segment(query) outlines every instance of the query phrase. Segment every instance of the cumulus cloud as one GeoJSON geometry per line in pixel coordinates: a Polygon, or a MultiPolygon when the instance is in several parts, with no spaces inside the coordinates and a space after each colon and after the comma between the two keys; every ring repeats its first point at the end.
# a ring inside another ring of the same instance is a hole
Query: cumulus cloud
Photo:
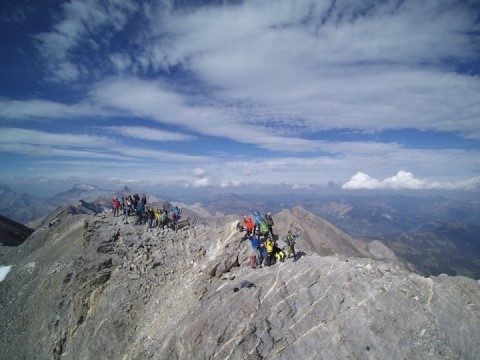
{"type": "Polygon", "coordinates": [[[239,187],[241,183],[239,182],[241,181],[233,180],[225,180],[220,182],[220,187],[224,188],[229,187],[239,187]]]}
{"type": "Polygon", "coordinates": [[[383,180],[379,180],[371,177],[363,172],[359,172],[352,176],[350,180],[342,185],[342,189],[349,190],[356,190],[363,189],[367,190],[384,189],[403,190],[401,189],[416,190],[428,189],[445,190],[475,190],[480,188],[480,177],[473,178],[467,181],[455,182],[432,182],[415,178],[412,173],[405,171],[399,171],[396,175],[383,180]]]}
{"type": "Polygon", "coordinates": [[[192,181],[190,183],[192,187],[197,188],[209,187],[211,184],[210,180],[207,178],[199,178],[201,179],[196,179],[192,181]]]}

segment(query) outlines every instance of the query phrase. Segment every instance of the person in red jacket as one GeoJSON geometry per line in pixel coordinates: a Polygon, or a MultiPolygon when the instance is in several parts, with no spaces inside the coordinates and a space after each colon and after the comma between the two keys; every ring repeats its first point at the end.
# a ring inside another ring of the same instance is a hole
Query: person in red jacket
{"type": "Polygon", "coordinates": [[[246,233],[247,237],[251,235],[252,234],[254,225],[250,217],[247,217],[245,214],[244,218],[244,222],[246,226],[246,233]]]}
{"type": "Polygon", "coordinates": [[[119,215],[120,203],[118,199],[114,197],[112,200],[113,202],[114,213],[114,217],[120,216],[119,215]]]}

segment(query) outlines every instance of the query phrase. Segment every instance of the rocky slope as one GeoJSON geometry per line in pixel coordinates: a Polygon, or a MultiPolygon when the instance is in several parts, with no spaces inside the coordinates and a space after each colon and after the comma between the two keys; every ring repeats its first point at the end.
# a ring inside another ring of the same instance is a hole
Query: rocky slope
{"type": "MultiPolygon", "coordinates": [[[[124,224],[121,218],[113,218],[111,214],[64,213],[55,223],[45,223],[19,247],[0,249],[0,264],[14,266],[0,286],[0,358],[5,359],[166,359],[228,358],[233,359],[348,359],[459,359],[476,359],[480,357],[480,284],[468,278],[444,276],[425,278],[404,269],[381,243],[352,246],[325,223],[324,240],[317,242],[309,235],[300,237],[296,248],[304,255],[294,263],[292,259],[254,270],[247,265],[251,247],[236,230],[236,220],[214,227],[199,217],[184,224],[178,232],[168,229],[148,229],[143,225],[124,224]],[[330,256],[321,256],[314,250],[321,247],[330,244],[352,252],[354,256],[329,247],[330,256]]],[[[316,220],[302,213],[304,223],[290,222],[301,209],[294,209],[276,215],[276,230],[280,233],[295,226],[308,235],[316,220]]]]}

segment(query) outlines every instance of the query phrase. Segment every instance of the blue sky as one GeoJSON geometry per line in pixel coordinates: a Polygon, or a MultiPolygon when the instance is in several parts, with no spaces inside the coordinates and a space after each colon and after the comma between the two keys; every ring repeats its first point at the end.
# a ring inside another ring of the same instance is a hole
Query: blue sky
{"type": "Polygon", "coordinates": [[[480,8],[477,1],[292,1],[167,1],[87,0],[53,1],[3,0],[0,6],[1,77],[0,88],[0,183],[32,185],[40,183],[81,182],[96,184],[174,185],[191,188],[219,187],[227,191],[262,184],[280,184],[292,189],[307,189],[334,183],[343,189],[480,190],[480,8]]]}

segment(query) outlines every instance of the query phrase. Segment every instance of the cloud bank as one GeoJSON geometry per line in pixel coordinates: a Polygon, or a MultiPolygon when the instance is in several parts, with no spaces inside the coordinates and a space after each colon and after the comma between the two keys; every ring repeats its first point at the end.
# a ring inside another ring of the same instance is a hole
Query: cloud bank
{"type": "Polygon", "coordinates": [[[399,171],[396,175],[383,180],[379,180],[371,177],[363,172],[359,172],[352,176],[350,180],[342,185],[342,189],[349,190],[373,190],[380,189],[403,190],[476,190],[480,189],[480,177],[476,177],[466,181],[456,182],[431,182],[415,178],[412,173],[405,171],[399,171]]]}

